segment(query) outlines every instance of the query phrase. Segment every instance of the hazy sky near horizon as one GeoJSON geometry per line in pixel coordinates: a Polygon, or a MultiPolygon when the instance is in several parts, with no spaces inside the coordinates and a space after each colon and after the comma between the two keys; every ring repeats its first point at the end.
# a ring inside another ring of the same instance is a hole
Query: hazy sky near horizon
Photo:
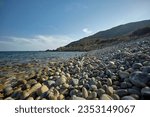
{"type": "Polygon", "coordinates": [[[63,46],[73,41],[77,40],[95,33],[99,31],[105,30],[113,27],[118,25],[137,21],[150,19],[150,0],[0,0],[0,51],[25,51],[55,49],[58,47],[63,46]]]}

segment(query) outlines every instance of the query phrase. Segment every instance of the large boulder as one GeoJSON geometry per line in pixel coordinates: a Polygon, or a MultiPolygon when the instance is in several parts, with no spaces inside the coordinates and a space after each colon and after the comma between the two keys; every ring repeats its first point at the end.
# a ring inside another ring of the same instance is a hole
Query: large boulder
{"type": "Polygon", "coordinates": [[[148,87],[144,87],[146,88],[142,88],[141,93],[144,99],[150,99],[150,88],[148,87]]]}
{"type": "Polygon", "coordinates": [[[147,74],[140,71],[135,71],[137,72],[132,73],[129,79],[132,83],[134,85],[138,87],[145,87],[146,85],[150,80],[150,75],[147,74]]]}

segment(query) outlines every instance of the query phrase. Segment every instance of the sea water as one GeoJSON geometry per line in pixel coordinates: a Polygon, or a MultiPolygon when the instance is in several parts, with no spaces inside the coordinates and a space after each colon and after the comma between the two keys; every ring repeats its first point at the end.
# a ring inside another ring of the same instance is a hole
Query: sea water
{"type": "Polygon", "coordinates": [[[66,59],[75,57],[80,56],[86,53],[84,52],[52,52],[36,51],[8,51],[4,52],[0,52],[0,66],[11,65],[13,65],[19,63],[25,63],[33,61],[46,62],[53,59],[53,60],[56,59],[63,59],[67,60],[66,59]]]}

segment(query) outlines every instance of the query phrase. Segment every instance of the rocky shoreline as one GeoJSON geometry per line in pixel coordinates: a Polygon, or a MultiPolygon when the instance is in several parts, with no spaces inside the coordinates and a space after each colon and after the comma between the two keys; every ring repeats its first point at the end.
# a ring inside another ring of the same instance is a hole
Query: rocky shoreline
{"type": "MultiPolygon", "coordinates": [[[[128,43],[120,44],[116,46],[106,48],[101,50],[91,51],[86,55],[69,59],[65,61],[58,61],[60,60],[50,62],[43,66],[37,63],[29,63],[25,65],[20,65],[12,71],[20,74],[10,77],[13,74],[7,74],[7,78],[3,77],[0,78],[0,99],[3,100],[141,100],[150,99],[150,38],[142,39],[132,42],[128,43]],[[24,72],[25,68],[28,72],[24,72]]],[[[7,67],[0,70],[7,71],[13,68],[7,67]]]]}

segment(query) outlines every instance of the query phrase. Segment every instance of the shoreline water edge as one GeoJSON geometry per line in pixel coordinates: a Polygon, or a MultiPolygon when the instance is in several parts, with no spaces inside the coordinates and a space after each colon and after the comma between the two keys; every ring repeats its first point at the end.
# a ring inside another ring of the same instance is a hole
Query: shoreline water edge
{"type": "Polygon", "coordinates": [[[146,38],[127,43],[120,44],[109,47],[99,50],[95,50],[79,56],[73,57],[66,59],[58,59],[48,60],[44,65],[43,63],[45,59],[43,59],[43,62],[35,61],[13,65],[11,66],[3,64],[0,69],[0,99],[3,100],[141,100],[150,99],[150,39],[146,38]]]}

